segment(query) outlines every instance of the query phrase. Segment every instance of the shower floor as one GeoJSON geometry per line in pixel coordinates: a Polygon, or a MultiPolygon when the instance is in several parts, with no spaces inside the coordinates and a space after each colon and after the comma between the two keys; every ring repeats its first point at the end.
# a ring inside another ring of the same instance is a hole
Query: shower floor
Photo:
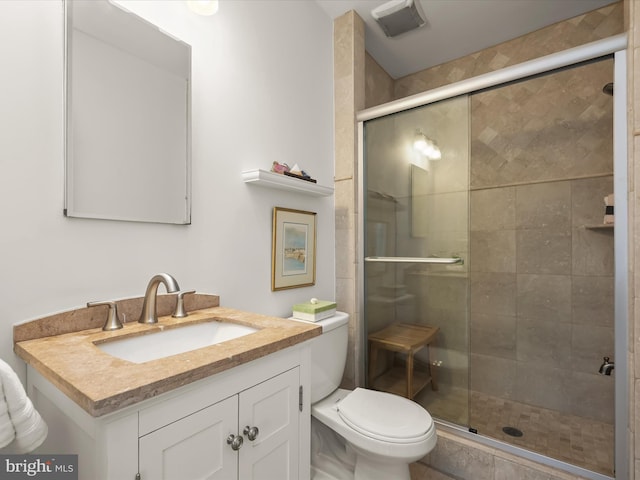
{"type": "MultiPolygon", "coordinates": [[[[478,392],[471,392],[469,418],[469,425],[477,430],[479,434],[510,444],[605,475],[613,476],[614,456],[614,430],[613,425],[589,419],[486,395],[478,392]],[[520,437],[515,437],[505,434],[502,429],[507,426],[514,427],[524,434],[520,437]]],[[[437,418],[441,418],[463,425],[467,424],[467,402],[465,391],[435,392],[427,390],[415,400],[424,406],[437,418]]]]}

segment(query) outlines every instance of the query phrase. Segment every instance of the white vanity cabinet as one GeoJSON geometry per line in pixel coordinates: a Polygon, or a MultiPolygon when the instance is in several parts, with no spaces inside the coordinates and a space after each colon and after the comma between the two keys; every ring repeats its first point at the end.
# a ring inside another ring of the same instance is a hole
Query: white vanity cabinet
{"type": "Polygon", "coordinates": [[[299,368],[294,368],[262,383],[139,438],[139,472],[142,480],[149,479],[180,480],[190,479],[225,480],[233,479],[252,480],[292,480],[298,478],[297,469],[299,433],[299,368]]]}
{"type": "Polygon", "coordinates": [[[217,480],[238,478],[238,456],[225,441],[230,432],[236,432],[238,418],[237,395],[193,414],[186,418],[166,426],[139,439],[139,471],[141,478],[174,480],[191,479],[206,479],[217,480]]]}
{"type": "Polygon", "coordinates": [[[49,426],[49,437],[36,453],[59,454],[78,454],[80,480],[199,480],[211,479],[234,480],[309,480],[310,420],[309,388],[309,350],[307,344],[302,343],[241,365],[100,417],[92,417],[30,366],[27,375],[29,396],[49,426]]]}

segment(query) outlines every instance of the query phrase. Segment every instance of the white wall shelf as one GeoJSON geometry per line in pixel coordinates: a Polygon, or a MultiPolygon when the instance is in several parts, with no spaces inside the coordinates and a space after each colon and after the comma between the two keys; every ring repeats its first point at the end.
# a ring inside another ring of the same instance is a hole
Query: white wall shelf
{"type": "Polygon", "coordinates": [[[333,194],[335,188],[319,185],[315,183],[259,169],[255,169],[242,172],[243,181],[249,185],[256,185],[276,189],[291,191],[312,196],[329,196],[333,194]]]}

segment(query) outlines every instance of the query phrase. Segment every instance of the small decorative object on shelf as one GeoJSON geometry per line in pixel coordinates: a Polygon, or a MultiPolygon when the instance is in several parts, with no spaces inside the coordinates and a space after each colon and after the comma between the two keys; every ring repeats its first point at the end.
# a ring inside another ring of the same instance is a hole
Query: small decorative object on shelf
{"type": "Polygon", "coordinates": [[[271,171],[275,173],[283,174],[289,172],[290,170],[289,166],[285,163],[281,164],[276,161],[274,161],[272,165],[271,171]]]}
{"type": "Polygon", "coordinates": [[[614,216],[614,195],[613,193],[604,197],[605,212],[604,219],[603,223],[608,225],[609,224],[614,224],[615,217],[614,216]]]}
{"type": "Polygon", "coordinates": [[[300,179],[314,183],[318,183],[316,182],[318,181],[312,178],[303,171],[302,170],[299,174],[292,172],[284,172],[285,175],[288,176],[300,179]]]}
{"type": "Polygon", "coordinates": [[[272,165],[271,171],[275,173],[283,174],[287,176],[300,179],[314,183],[318,181],[314,179],[296,164],[292,167],[290,167],[285,163],[280,164],[275,160],[272,165]]]}

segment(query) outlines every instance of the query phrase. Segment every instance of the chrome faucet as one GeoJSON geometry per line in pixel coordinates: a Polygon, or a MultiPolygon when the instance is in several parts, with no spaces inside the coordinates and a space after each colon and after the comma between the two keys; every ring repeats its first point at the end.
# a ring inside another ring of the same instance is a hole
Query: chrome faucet
{"type": "Polygon", "coordinates": [[[116,302],[112,301],[95,301],[93,302],[88,302],[86,307],[91,307],[103,305],[107,305],[109,308],[107,318],[101,330],[107,331],[111,331],[123,328],[123,325],[119,318],[116,302]]]}
{"type": "Polygon", "coordinates": [[[156,304],[157,306],[157,292],[160,282],[164,284],[168,293],[173,293],[179,291],[180,289],[176,280],[170,275],[163,272],[152,277],[148,284],[145,295],[141,315],[138,321],[139,323],[150,324],[154,324],[158,322],[156,304]]]}
{"type": "Polygon", "coordinates": [[[599,371],[600,374],[610,376],[612,371],[615,367],[614,362],[611,362],[609,357],[603,357],[603,364],[600,366],[599,371]]]}

